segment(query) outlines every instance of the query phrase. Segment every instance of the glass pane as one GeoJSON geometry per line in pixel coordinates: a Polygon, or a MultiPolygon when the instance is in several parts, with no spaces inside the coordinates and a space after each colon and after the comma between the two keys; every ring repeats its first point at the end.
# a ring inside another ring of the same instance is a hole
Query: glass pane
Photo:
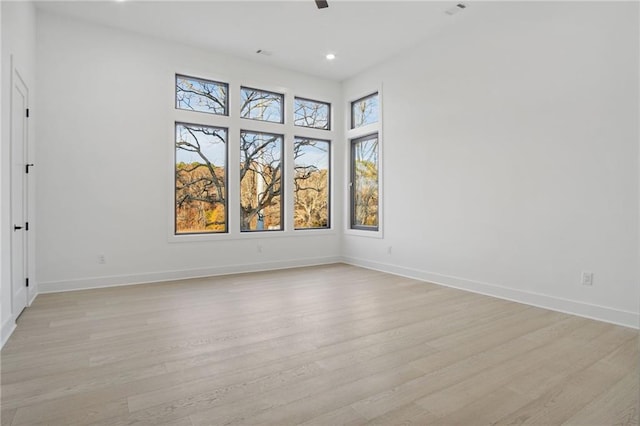
{"type": "Polygon", "coordinates": [[[282,160],[283,136],[279,135],[241,131],[240,174],[241,222],[241,231],[283,230],[283,211],[281,191],[282,187],[282,160]]]}
{"type": "Polygon", "coordinates": [[[227,210],[226,206],[227,190],[226,180],[227,138],[227,129],[221,128],[180,123],[176,123],[175,179],[176,225],[175,234],[194,233],[211,233],[227,231],[227,210]]]}
{"type": "Polygon", "coordinates": [[[299,138],[295,138],[294,145],[294,225],[295,229],[329,228],[329,183],[330,145],[328,141],[299,138]]]}
{"type": "Polygon", "coordinates": [[[308,127],[322,129],[329,129],[330,113],[330,105],[326,103],[299,98],[295,98],[294,103],[294,124],[297,126],[308,127]]]}
{"type": "Polygon", "coordinates": [[[228,85],[223,83],[178,75],[176,75],[176,108],[222,115],[227,115],[228,91],[228,85]]]}
{"type": "Polygon", "coordinates": [[[379,121],[379,109],[378,94],[376,93],[359,100],[352,102],[352,119],[351,128],[356,128],[375,123],[379,121]]]}
{"type": "Polygon", "coordinates": [[[281,94],[243,87],[241,90],[241,117],[245,118],[272,122],[283,123],[283,104],[284,96],[281,94]]]}
{"type": "Polygon", "coordinates": [[[352,202],[352,227],[364,227],[377,229],[378,225],[378,139],[377,135],[373,135],[352,142],[352,186],[351,190],[352,202]]]}

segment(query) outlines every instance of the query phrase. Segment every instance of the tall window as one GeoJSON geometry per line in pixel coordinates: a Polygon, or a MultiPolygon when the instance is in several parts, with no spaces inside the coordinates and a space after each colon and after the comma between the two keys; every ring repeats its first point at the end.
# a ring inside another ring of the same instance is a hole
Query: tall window
{"type": "Polygon", "coordinates": [[[181,123],[176,123],[175,128],[175,234],[200,233],[214,233],[227,232],[227,128],[181,123]]]}
{"type": "Polygon", "coordinates": [[[296,137],[294,141],[294,225],[295,229],[308,229],[329,228],[329,207],[330,197],[329,191],[330,175],[329,171],[330,161],[330,141],[296,137]]]}
{"type": "Polygon", "coordinates": [[[243,118],[280,123],[284,123],[284,97],[282,94],[261,90],[243,87],[241,89],[241,105],[240,114],[242,119],[243,118]]]}
{"type": "Polygon", "coordinates": [[[350,141],[349,198],[349,213],[350,229],[369,231],[380,231],[380,142],[379,138],[381,133],[379,93],[375,92],[350,102],[351,129],[346,132],[350,141]]]}
{"type": "Polygon", "coordinates": [[[283,136],[275,134],[251,132],[242,130],[240,140],[240,165],[241,231],[284,230],[283,211],[282,183],[283,167],[283,136]]]}
{"type": "Polygon", "coordinates": [[[352,140],[351,143],[351,179],[350,183],[351,213],[351,228],[356,229],[361,229],[378,230],[379,222],[379,178],[378,143],[378,133],[352,140]]]}

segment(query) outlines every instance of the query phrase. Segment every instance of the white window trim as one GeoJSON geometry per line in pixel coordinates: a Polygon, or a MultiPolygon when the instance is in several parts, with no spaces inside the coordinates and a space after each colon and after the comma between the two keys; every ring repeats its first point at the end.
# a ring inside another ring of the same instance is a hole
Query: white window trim
{"type": "Polygon", "coordinates": [[[383,104],[384,106],[382,84],[375,87],[349,95],[346,99],[345,106],[345,134],[344,161],[345,168],[344,195],[343,229],[344,235],[382,239],[384,235],[384,165],[383,104]],[[378,135],[378,230],[355,229],[351,228],[351,192],[350,188],[351,174],[351,141],[375,133],[378,135]],[[353,129],[351,129],[351,112],[352,102],[372,94],[378,92],[378,103],[379,107],[378,116],[378,122],[353,129]]]}
{"type": "MultiPolygon", "coordinates": [[[[331,130],[308,128],[295,126],[293,117],[294,97],[305,97],[304,93],[292,89],[250,80],[241,80],[212,74],[206,71],[176,70],[169,76],[168,111],[167,133],[168,137],[167,162],[168,166],[167,205],[167,239],[169,243],[181,243],[301,237],[337,235],[335,202],[336,184],[335,153],[338,138],[334,121],[335,111],[331,111],[331,130]],[[227,140],[228,157],[227,184],[227,233],[215,233],[175,234],[175,122],[183,122],[209,126],[224,127],[228,129],[227,140]],[[284,173],[283,190],[284,230],[242,232],[240,229],[240,211],[239,170],[240,156],[240,130],[280,134],[284,135],[283,147],[284,173]],[[293,141],[296,136],[330,140],[332,153],[330,157],[329,228],[311,229],[294,229],[293,141]],[[175,93],[175,78],[176,74],[228,83],[228,115],[218,115],[176,108],[175,93]],[[284,124],[241,118],[239,109],[241,102],[240,87],[248,87],[284,94],[284,124]]],[[[325,101],[334,109],[336,102],[331,98],[325,101]]]]}

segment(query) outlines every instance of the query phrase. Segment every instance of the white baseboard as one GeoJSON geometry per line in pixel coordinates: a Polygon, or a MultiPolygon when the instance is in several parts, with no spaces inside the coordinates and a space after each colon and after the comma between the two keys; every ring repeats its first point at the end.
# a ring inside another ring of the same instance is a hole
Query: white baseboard
{"type": "Polygon", "coordinates": [[[28,302],[27,307],[31,306],[31,305],[35,300],[39,293],[36,291],[31,295],[31,299],[28,302]]]}
{"type": "MultiPolygon", "coordinates": [[[[50,293],[108,287],[224,275],[320,265],[340,262],[454,288],[570,314],[633,328],[640,329],[640,313],[623,311],[607,307],[579,302],[547,295],[508,288],[503,286],[384,263],[346,256],[328,256],[320,258],[311,258],[205,268],[156,272],[141,274],[123,275],[59,281],[39,282],[39,293],[50,293]]],[[[13,325],[5,330],[5,324],[2,328],[2,338],[4,343],[15,327],[14,323],[10,321],[13,325]]]]}
{"type": "Polygon", "coordinates": [[[8,340],[16,328],[16,324],[14,319],[12,315],[12,317],[8,319],[2,324],[0,332],[0,348],[2,348],[8,340]]]}
{"type": "Polygon", "coordinates": [[[194,278],[198,278],[243,273],[302,267],[336,263],[343,261],[340,256],[328,256],[317,258],[309,258],[248,264],[192,269],[163,271],[139,274],[109,276],[57,281],[39,282],[39,294],[109,287],[149,283],[194,278]]]}
{"type": "Polygon", "coordinates": [[[640,329],[640,314],[635,312],[623,311],[611,308],[579,302],[547,295],[508,288],[503,286],[425,271],[416,269],[351,257],[343,256],[342,261],[348,264],[428,282],[507,300],[579,316],[624,326],[636,329],[640,329]]]}

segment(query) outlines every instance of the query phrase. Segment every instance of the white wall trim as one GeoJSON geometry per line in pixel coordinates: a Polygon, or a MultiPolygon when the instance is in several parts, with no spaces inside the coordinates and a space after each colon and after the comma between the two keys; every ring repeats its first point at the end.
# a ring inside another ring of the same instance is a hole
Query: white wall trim
{"type": "MultiPolygon", "coordinates": [[[[5,321],[1,328],[0,335],[0,349],[4,347],[9,338],[15,330],[17,326],[15,319],[13,315],[5,321]]],[[[28,302],[26,309],[33,303],[38,295],[38,292],[36,291],[28,302]]]]}
{"type": "Polygon", "coordinates": [[[0,348],[4,347],[5,344],[16,328],[16,324],[13,316],[9,317],[2,325],[0,333],[1,343],[0,348]]]}
{"type": "Polygon", "coordinates": [[[160,282],[184,279],[208,277],[241,273],[255,272],[311,266],[328,264],[341,262],[341,256],[325,256],[327,257],[308,258],[280,261],[202,268],[143,273],[144,274],[119,275],[68,280],[39,282],[39,293],[41,294],[109,287],[160,282]]]}
{"type": "MultiPolygon", "coordinates": [[[[483,282],[384,263],[348,256],[327,256],[328,257],[298,259],[287,261],[278,261],[205,268],[152,272],[143,274],[121,275],[59,281],[41,282],[37,293],[32,300],[39,294],[52,293],[139,284],[205,277],[293,268],[329,264],[342,262],[347,264],[410,278],[507,300],[610,323],[640,330],[640,314],[541,294],[508,288],[497,284],[483,282]]],[[[4,344],[15,328],[15,323],[11,317],[2,327],[2,344],[4,344]]]]}
{"type": "Polygon", "coordinates": [[[37,290],[36,291],[35,290],[31,296],[32,297],[28,300],[27,307],[27,308],[30,307],[35,300],[39,293],[37,290]]]}
{"type": "Polygon", "coordinates": [[[583,317],[615,324],[640,330],[640,313],[620,310],[556,297],[547,295],[508,288],[500,285],[451,276],[410,268],[347,256],[343,256],[343,262],[352,265],[366,268],[459,289],[516,302],[583,317]]]}

